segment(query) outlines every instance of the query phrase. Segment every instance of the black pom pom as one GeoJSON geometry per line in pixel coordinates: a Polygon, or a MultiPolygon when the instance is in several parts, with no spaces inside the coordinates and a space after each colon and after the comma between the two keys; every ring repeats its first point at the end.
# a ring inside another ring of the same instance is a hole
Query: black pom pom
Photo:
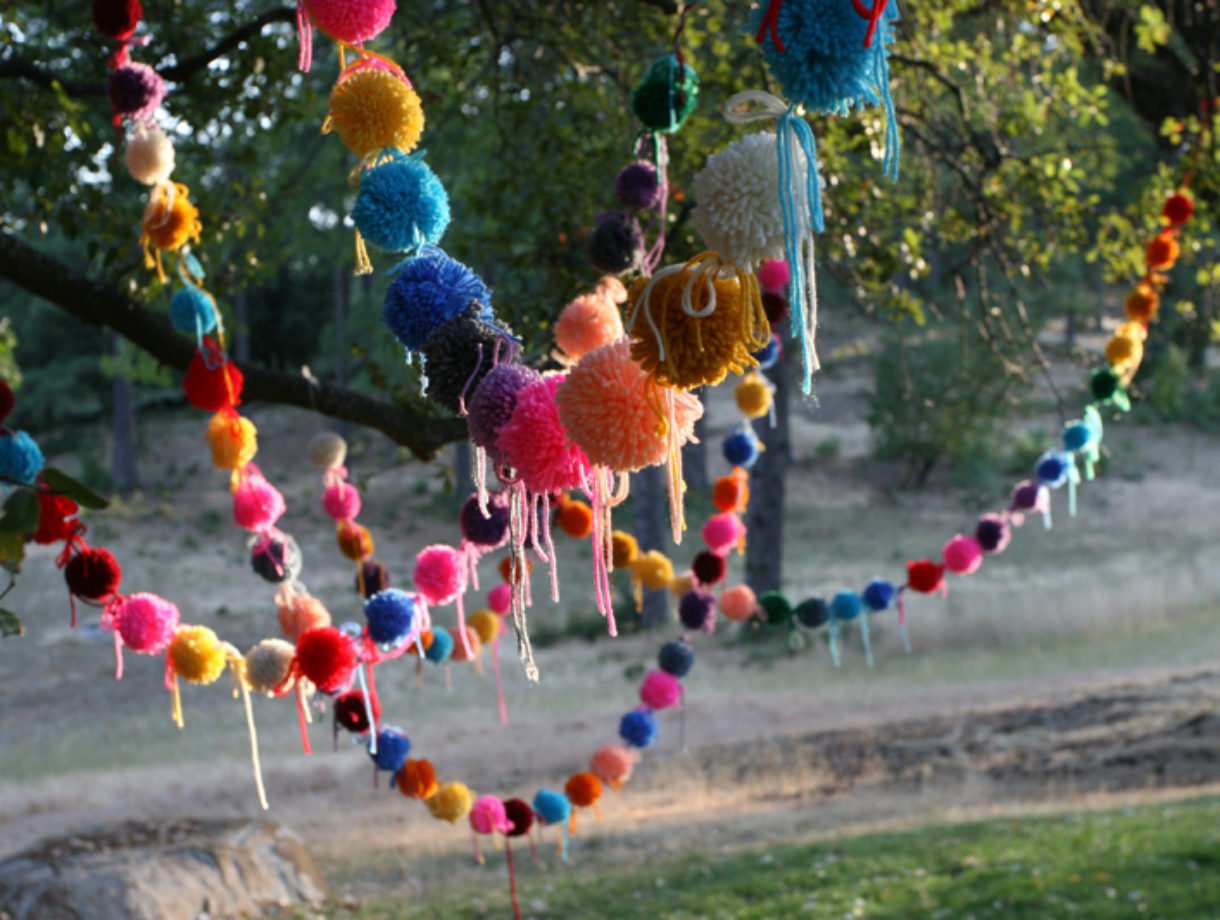
{"type": "Polygon", "coordinates": [[[464,401],[470,399],[477,386],[493,367],[497,359],[504,360],[510,352],[510,344],[505,338],[505,330],[487,323],[478,316],[483,307],[476,301],[466,308],[461,315],[443,324],[429,335],[423,349],[425,371],[428,379],[427,395],[434,403],[458,415],[462,410],[464,401]]]}
{"type": "Polygon", "coordinates": [[[601,217],[588,242],[589,257],[594,267],[603,272],[611,274],[623,273],[638,267],[642,263],[644,255],[644,242],[642,230],[636,217],[620,212],[610,212],[601,217]]]}

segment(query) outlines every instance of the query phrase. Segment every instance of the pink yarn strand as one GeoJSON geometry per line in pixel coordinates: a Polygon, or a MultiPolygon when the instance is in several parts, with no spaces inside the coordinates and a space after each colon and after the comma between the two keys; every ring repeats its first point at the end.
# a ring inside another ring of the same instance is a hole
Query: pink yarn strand
{"type": "Polygon", "coordinates": [[[459,594],[456,600],[456,604],[458,629],[463,651],[467,661],[473,661],[473,655],[466,629],[464,609],[464,596],[459,594]]]}
{"type": "Polygon", "coordinates": [[[115,680],[121,680],[123,676],[123,664],[122,641],[116,625],[114,633],[114,638],[116,662],[115,680]]]}
{"type": "Polygon", "coordinates": [[[308,737],[306,711],[306,703],[303,685],[298,683],[296,689],[296,706],[297,710],[299,727],[303,749],[306,755],[312,755],[312,748],[308,737]]]}
{"type": "Polygon", "coordinates": [[[543,538],[545,543],[548,556],[548,565],[550,577],[551,595],[552,602],[558,603],[560,599],[559,592],[558,569],[558,562],[556,556],[552,530],[549,513],[544,513],[542,519],[543,538]]]}
{"type": "Polygon", "coordinates": [[[296,21],[299,45],[298,69],[304,72],[310,72],[312,65],[312,24],[304,0],[297,0],[296,21]]]}

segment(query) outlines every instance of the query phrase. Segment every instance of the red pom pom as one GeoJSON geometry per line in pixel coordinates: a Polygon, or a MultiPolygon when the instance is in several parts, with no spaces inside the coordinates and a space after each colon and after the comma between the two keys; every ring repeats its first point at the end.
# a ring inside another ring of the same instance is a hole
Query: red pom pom
{"type": "Polygon", "coordinates": [[[75,534],[81,525],[74,519],[79,510],[78,506],[71,498],[61,495],[55,495],[39,491],[37,495],[40,511],[38,528],[32,536],[35,542],[44,546],[67,540],[75,534]]]}
{"type": "Polygon", "coordinates": [[[218,344],[212,339],[204,338],[202,350],[197,349],[189,365],[183,384],[186,397],[193,406],[208,412],[216,412],[222,409],[238,405],[244,381],[243,375],[237,366],[228,361],[218,344]]]}
{"type": "Polygon", "coordinates": [[[921,593],[930,594],[940,589],[943,585],[945,569],[944,565],[934,563],[926,560],[910,561],[907,566],[908,570],[907,586],[912,590],[921,593]]]}
{"type": "Polygon", "coordinates": [[[0,424],[6,419],[13,409],[15,404],[15,398],[12,390],[5,380],[0,379],[0,424]]]}
{"type": "Polygon", "coordinates": [[[104,548],[91,548],[85,547],[67,563],[64,573],[65,581],[71,594],[89,600],[103,601],[117,594],[122,575],[120,564],[111,552],[104,548]]]}
{"type": "Polygon", "coordinates": [[[333,692],[341,689],[349,684],[357,664],[357,655],[352,641],[336,627],[328,626],[309,629],[302,633],[297,641],[296,659],[299,672],[323,692],[333,692]]]}
{"type": "Polygon", "coordinates": [[[708,586],[716,584],[723,580],[726,574],[727,565],[724,557],[710,551],[702,551],[696,555],[692,563],[691,570],[695,578],[701,585],[708,586]]]}
{"type": "Polygon", "coordinates": [[[123,41],[131,37],[142,17],[143,12],[140,0],[94,0],[92,13],[94,22],[99,31],[115,40],[123,41]]]}
{"type": "MultiPolygon", "coordinates": [[[[370,729],[364,694],[360,689],[353,688],[339,695],[334,702],[334,717],[337,724],[348,731],[357,734],[362,734],[370,729]]],[[[374,720],[379,723],[381,719],[381,708],[378,699],[370,695],[369,700],[374,720]]]]}
{"type": "Polygon", "coordinates": [[[1185,192],[1175,192],[1168,197],[1163,207],[1163,216],[1174,226],[1186,223],[1193,214],[1194,206],[1193,201],[1185,192]]]}

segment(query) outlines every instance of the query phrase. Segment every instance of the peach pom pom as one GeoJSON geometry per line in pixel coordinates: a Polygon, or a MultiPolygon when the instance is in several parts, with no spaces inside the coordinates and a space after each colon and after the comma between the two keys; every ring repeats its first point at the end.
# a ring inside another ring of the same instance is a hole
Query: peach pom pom
{"type": "Polygon", "coordinates": [[[597,293],[580,295],[565,307],[557,320],[554,331],[556,343],[570,361],[575,363],[585,355],[617,340],[623,336],[624,332],[620,311],[612,300],[597,293]]]}

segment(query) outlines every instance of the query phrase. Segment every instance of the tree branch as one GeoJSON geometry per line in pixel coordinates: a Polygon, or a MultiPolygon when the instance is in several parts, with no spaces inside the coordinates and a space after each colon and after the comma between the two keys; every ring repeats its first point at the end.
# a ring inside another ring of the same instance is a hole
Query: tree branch
{"type": "MultiPolygon", "coordinates": [[[[167,321],[111,285],[84,276],[65,263],[43,253],[7,231],[0,231],[0,277],[87,323],[108,327],[168,367],[184,372],[195,352],[192,344],[176,332],[167,321]]],[[[466,425],[460,418],[430,418],[410,409],[393,405],[352,391],[311,382],[303,376],[245,364],[240,366],[245,378],[244,395],[247,400],[294,406],[380,431],[421,459],[431,459],[444,445],[466,437],[466,425]]]]}

